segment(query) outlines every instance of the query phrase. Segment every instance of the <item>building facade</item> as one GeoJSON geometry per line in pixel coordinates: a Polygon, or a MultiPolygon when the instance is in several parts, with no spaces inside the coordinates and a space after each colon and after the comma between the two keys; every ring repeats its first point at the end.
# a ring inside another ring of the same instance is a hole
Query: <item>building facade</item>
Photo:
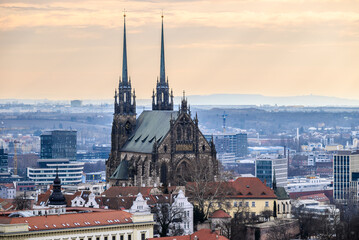
{"type": "Polygon", "coordinates": [[[143,111],[136,120],[136,108],[135,91],[132,92],[131,80],[128,78],[127,67],[126,28],[124,24],[123,62],[122,77],[119,84],[119,89],[115,91],[114,114],[111,137],[111,152],[106,164],[106,179],[112,185],[131,185],[143,186],[175,184],[183,184],[190,176],[190,170],[194,169],[194,164],[201,162],[208,167],[208,177],[214,179],[218,171],[218,166],[214,144],[206,140],[199,129],[197,115],[193,118],[184,95],[179,111],[173,111],[173,94],[169,92],[169,84],[165,77],[163,19],[162,15],[161,50],[161,59],[160,78],[153,93],[152,111],[143,111]]]}
{"type": "Polygon", "coordinates": [[[274,179],[274,173],[277,182],[277,186],[280,187],[286,187],[288,179],[288,159],[286,158],[281,157],[280,155],[276,156],[265,156],[263,155],[256,159],[255,167],[255,171],[256,177],[258,177],[262,182],[266,182],[267,186],[273,188],[272,184],[274,179]]]}
{"type": "MultiPolygon", "coordinates": [[[[239,133],[237,134],[219,134],[213,135],[213,140],[218,154],[223,154],[227,153],[235,154],[236,157],[243,157],[247,156],[248,152],[248,143],[247,134],[245,133],[239,133]]],[[[212,138],[212,135],[205,135],[206,139],[209,140],[212,138]]]]}
{"type": "Polygon", "coordinates": [[[359,170],[359,151],[338,151],[338,153],[334,155],[333,167],[334,181],[334,200],[337,202],[341,202],[345,203],[348,201],[353,201],[357,202],[358,198],[359,170]]]}
{"type": "Polygon", "coordinates": [[[65,158],[72,160],[76,160],[77,138],[77,131],[71,130],[52,130],[54,131],[45,132],[40,136],[41,140],[40,158],[44,159],[48,159],[65,158]]]}
{"type": "Polygon", "coordinates": [[[31,167],[27,168],[27,177],[37,185],[47,185],[52,183],[55,178],[57,173],[58,173],[60,179],[65,185],[70,184],[78,184],[82,182],[82,177],[83,173],[84,163],[70,162],[70,159],[39,159],[37,162],[38,167],[34,168],[31,167]]]}
{"type": "Polygon", "coordinates": [[[5,152],[3,148],[0,148],[0,173],[7,173],[8,171],[8,154],[6,153],[5,152]]]}

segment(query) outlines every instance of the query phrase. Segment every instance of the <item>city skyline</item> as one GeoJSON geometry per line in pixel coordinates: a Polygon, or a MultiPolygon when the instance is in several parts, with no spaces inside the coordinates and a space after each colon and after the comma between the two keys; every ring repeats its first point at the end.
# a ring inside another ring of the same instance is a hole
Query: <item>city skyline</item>
{"type": "Polygon", "coordinates": [[[0,92],[1,98],[70,99],[108,99],[112,97],[122,71],[123,9],[127,11],[128,72],[139,99],[149,99],[160,71],[160,40],[161,8],[164,12],[165,44],[167,74],[175,96],[180,96],[184,89],[188,95],[203,95],[223,93],[234,94],[261,94],[267,96],[294,96],[311,94],[353,99],[359,99],[355,87],[359,79],[359,73],[355,71],[359,61],[359,53],[358,3],[351,1],[295,1],[275,0],[247,1],[104,1],[99,4],[93,1],[56,1],[44,4],[39,1],[0,1],[0,8],[4,15],[0,20],[0,75],[2,86],[0,92]]]}

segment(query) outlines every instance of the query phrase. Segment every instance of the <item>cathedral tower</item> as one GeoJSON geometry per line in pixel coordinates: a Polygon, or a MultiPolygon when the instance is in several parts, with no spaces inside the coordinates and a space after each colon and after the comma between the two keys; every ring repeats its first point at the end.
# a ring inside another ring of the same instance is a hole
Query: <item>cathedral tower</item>
{"type": "Polygon", "coordinates": [[[155,91],[153,91],[152,102],[152,110],[168,110],[172,111],[173,109],[173,92],[169,93],[169,90],[168,77],[166,82],[165,65],[164,43],[164,38],[163,19],[163,15],[162,15],[161,42],[161,50],[160,71],[160,78],[159,82],[157,77],[156,93],[155,91]]]}
{"type": "Polygon", "coordinates": [[[124,13],[124,24],[123,47],[123,52],[122,79],[120,76],[119,83],[118,93],[115,89],[114,104],[114,115],[112,127],[111,138],[111,151],[110,156],[106,163],[107,167],[106,176],[108,180],[109,178],[120,162],[119,150],[123,147],[129,137],[132,133],[136,125],[136,102],[135,91],[132,92],[131,80],[128,76],[127,57],[126,32],[126,24],[125,20],[126,16],[124,13]]]}

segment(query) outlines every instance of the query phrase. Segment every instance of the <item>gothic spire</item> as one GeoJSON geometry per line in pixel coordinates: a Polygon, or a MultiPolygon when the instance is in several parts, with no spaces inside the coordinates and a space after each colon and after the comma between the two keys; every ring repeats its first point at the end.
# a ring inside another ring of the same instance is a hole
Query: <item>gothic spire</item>
{"type": "Polygon", "coordinates": [[[161,84],[165,84],[165,77],[166,79],[165,72],[165,63],[164,46],[164,37],[163,20],[163,12],[162,14],[162,18],[161,35],[161,51],[160,74],[160,80],[161,84]]]}
{"type": "Polygon", "coordinates": [[[125,23],[126,15],[124,10],[124,27],[123,44],[123,58],[122,75],[122,81],[124,85],[127,85],[128,79],[127,62],[127,53],[126,36],[126,21],[125,23]]]}

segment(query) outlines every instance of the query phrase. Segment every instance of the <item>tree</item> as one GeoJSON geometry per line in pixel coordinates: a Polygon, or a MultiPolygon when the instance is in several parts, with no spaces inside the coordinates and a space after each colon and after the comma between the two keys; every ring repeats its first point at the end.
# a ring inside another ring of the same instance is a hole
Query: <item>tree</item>
{"type": "Polygon", "coordinates": [[[217,181],[213,181],[213,176],[210,175],[211,170],[209,165],[206,160],[200,160],[193,163],[190,169],[188,169],[189,173],[187,176],[190,176],[190,181],[186,185],[186,191],[191,200],[191,202],[195,205],[197,209],[195,217],[199,222],[203,222],[207,219],[209,215],[214,209],[215,204],[226,204],[226,197],[231,191],[228,186],[224,179],[230,176],[223,175],[217,176],[217,181]]]}
{"type": "Polygon", "coordinates": [[[281,219],[277,219],[275,220],[270,222],[272,225],[267,233],[268,235],[268,239],[275,240],[289,240],[293,238],[294,237],[292,233],[291,232],[291,228],[296,226],[291,226],[292,222],[287,221],[289,220],[281,219]]]}
{"type": "Polygon", "coordinates": [[[151,211],[154,215],[154,219],[157,224],[158,222],[158,231],[160,236],[163,237],[168,236],[169,230],[171,230],[171,235],[175,234],[178,235],[182,235],[183,233],[183,229],[179,228],[180,224],[174,224],[183,222],[186,217],[185,216],[183,209],[176,206],[171,206],[171,205],[167,203],[163,203],[161,204],[157,204],[151,208],[151,211]]]}
{"type": "Polygon", "coordinates": [[[25,193],[23,194],[22,194],[16,197],[15,198],[13,201],[14,205],[15,205],[17,210],[26,210],[31,208],[31,200],[27,198],[25,193]]]}

